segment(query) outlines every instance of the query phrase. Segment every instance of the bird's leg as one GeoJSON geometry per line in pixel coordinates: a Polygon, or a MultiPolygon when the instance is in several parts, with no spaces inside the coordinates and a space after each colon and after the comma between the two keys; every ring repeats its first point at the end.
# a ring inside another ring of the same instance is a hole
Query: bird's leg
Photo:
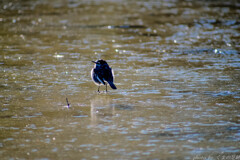
{"type": "Polygon", "coordinates": [[[107,82],[106,84],[106,93],[107,91],[107,82]]]}
{"type": "Polygon", "coordinates": [[[98,87],[98,93],[100,93],[99,88],[100,90],[100,84],[98,87]]]}

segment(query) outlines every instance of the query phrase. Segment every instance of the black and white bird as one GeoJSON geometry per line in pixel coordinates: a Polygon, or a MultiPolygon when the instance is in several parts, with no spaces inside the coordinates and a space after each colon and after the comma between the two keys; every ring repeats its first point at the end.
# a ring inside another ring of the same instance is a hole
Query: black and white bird
{"type": "Polygon", "coordinates": [[[109,66],[105,60],[100,59],[100,60],[95,61],[91,61],[96,64],[95,65],[93,69],[91,70],[91,74],[92,80],[96,83],[94,84],[98,85],[98,91],[100,94],[99,88],[100,90],[100,85],[106,85],[106,93],[107,91],[107,83],[109,84],[112,89],[116,89],[118,88],[114,85],[113,81],[114,83],[114,75],[113,71],[109,66]]]}

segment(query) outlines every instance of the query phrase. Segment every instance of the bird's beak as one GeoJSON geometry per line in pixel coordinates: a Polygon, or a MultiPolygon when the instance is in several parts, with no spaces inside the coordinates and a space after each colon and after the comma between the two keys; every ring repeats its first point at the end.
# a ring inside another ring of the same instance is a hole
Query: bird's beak
{"type": "Polygon", "coordinates": [[[94,61],[90,61],[92,62],[96,64],[96,62],[94,61]]]}

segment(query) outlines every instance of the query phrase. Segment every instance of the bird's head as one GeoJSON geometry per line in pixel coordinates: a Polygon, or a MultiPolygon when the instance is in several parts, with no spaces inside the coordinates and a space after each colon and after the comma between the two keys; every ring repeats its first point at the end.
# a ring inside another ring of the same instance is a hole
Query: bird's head
{"type": "Polygon", "coordinates": [[[106,61],[101,59],[96,61],[91,61],[96,64],[96,67],[100,67],[106,65],[108,65],[106,61]]]}

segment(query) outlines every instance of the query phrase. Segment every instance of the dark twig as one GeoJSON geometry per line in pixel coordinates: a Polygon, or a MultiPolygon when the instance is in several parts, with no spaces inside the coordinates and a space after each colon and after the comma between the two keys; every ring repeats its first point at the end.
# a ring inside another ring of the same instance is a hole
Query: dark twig
{"type": "Polygon", "coordinates": [[[68,98],[66,98],[66,100],[68,108],[70,107],[70,103],[68,102],[68,98]]]}

